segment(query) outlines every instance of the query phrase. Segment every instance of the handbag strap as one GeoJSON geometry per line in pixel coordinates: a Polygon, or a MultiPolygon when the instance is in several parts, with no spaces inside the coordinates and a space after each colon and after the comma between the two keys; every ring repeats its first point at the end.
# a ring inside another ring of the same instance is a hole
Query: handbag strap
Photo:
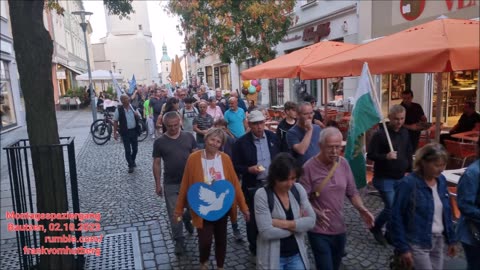
{"type": "Polygon", "coordinates": [[[315,197],[319,197],[321,192],[325,186],[329,181],[333,175],[337,168],[339,163],[338,161],[335,161],[334,164],[330,170],[328,174],[323,180],[315,189],[315,197]]]}

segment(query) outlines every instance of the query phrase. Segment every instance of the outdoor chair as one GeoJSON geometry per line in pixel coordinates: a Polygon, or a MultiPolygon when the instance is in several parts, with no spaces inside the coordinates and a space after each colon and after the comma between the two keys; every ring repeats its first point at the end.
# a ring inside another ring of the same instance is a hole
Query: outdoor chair
{"type": "Polygon", "coordinates": [[[469,143],[461,142],[450,140],[445,140],[444,142],[447,151],[453,158],[458,160],[462,160],[462,164],[460,168],[464,168],[466,160],[471,157],[476,157],[475,144],[469,143]]]}

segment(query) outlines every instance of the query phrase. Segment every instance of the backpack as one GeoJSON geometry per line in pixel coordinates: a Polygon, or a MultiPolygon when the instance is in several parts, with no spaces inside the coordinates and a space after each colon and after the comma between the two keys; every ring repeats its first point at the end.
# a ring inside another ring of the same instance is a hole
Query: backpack
{"type": "MultiPolygon", "coordinates": [[[[183,109],[180,109],[182,115],[181,119],[182,117],[182,121],[184,120],[185,116],[185,108],[181,108],[183,109]]],[[[196,107],[192,107],[194,111],[195,115],[195,116],[199,114],[199,113],[196,107]]]]}
{"type": "MultiPolygon", "coordinates": [[[[271,213],[273,212],[274,204],[274,193],[272,189],[266,186],[262,188],[264,188],[267,195],[267,199],[270,212],[271,213]]],[[[295,183],[290,190],[294,196],[297,201],[299,205],[301,205],[301,201],[299,192],[295,185],[295,183]]],[[[255,216],[254,214],[251,218],[252,223],[255,225],[254,229],[255,227],[254,236],[256,240],[258,233],[258,228],[256,224],[255,216]]]]}

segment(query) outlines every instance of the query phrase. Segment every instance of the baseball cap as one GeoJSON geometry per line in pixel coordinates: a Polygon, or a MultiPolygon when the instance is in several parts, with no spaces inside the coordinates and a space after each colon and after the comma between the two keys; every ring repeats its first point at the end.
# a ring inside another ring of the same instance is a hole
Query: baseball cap
{"type": "Polygon", "coordinates": [[[254,122],[258,122],[266,120],[263,114],[263,113],[257,110],[254,110],[249,113],[247,118],[250,123],[254,122]]]}

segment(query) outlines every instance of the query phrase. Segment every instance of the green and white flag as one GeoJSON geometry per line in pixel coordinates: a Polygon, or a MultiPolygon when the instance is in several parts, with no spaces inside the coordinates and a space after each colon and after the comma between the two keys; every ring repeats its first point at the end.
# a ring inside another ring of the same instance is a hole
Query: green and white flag
{"type": "Polygon", "coordinates": [[[368,64],[364,63],[355,96],[355,101],[349,127],[345,152],[345,157],[349,163],[355,178],[357,189],[366,186],[366,162],[364,152],[364,133],[373,126],[379,123],[381,119],[381,115],[378,110],[378,108],[372,97],[372,87],[369,78],[369,73],[368,64]]]}

